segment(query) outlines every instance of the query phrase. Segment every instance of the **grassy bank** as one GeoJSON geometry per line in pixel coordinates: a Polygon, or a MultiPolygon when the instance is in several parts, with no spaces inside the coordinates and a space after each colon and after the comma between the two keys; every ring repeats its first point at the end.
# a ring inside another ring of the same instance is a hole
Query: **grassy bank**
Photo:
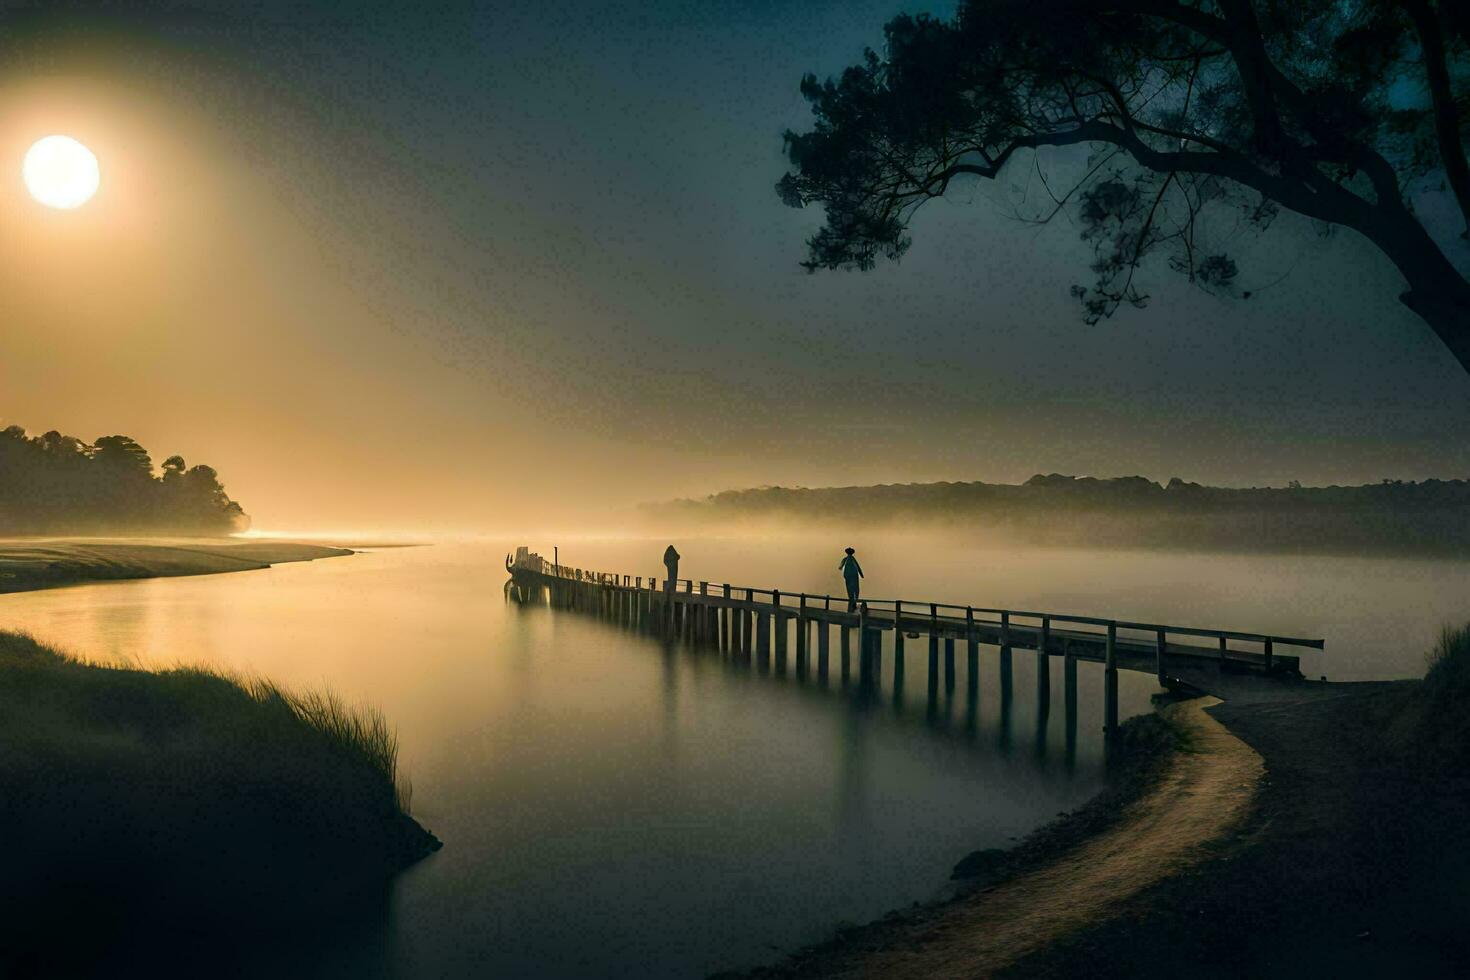
{"type": "Polygon", "coordinates": [[[217,956],[237,940],[256,941],[276,929],[318,931],[331,917],[332,909],[379,901],[392,875],[437,848],[438,842],[406,813],[407,789],[396,773],[397,741],[379,714],[345,706],[330,695],[295,695],[266,682],[241,680],[197,669],[145,671],[84,664],[16,633],[0,633],[0,852],[5,884],[0,911],[7,933],[0,973],[57,975],[84,970],[102,956],[115,975],[118,952],[140,944],[159,957],[217,956]]]}
{"type": "Polygon", "coordinates": [[[101,581],[207,574],[267,568],[273,564],[349,555],[353,552],[344,549],[290,542],[227,539],[164,538],[136,539],[54,538],[0,538],[0,593],[32,590],[101,581]]]}

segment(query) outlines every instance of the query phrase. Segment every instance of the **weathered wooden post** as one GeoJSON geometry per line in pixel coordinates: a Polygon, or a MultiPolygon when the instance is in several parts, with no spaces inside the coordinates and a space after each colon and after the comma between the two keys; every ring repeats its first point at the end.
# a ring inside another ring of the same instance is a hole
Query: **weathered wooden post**
{"type": "Polygon", "coordinates": [[[937,611],[937,604],[931,603],[930,608],[929,636],[928,641],[928,672],[929,676],[928,685],[931,693],[937,689],[938,669],[938,659],[939,641],[937,611]]]}
{"type": "Polygon", "coordinates": [[[1264,640],[1264,666],[1267,673],[1273,670],[1274,661],[1273,640],[1269,637],[1264,640]]]}
{"type": "Polygon", "coordinates": [[[895,640],[894,647],[896,660],[901,659],[904,653],[905,641],[904,629],[902,622],[902,600],[895,600],[894,607],[895,640]]]}
{"type": "Polygon", "coordinates": [[[1218,660],[1218,666],[1223,669],[1228,656],[1227,642],[1227,638],[1223,635],[1219,637],[1218,647],[1219,651],[1218,660]]]}
{"type": "Polygon", "coordinates": [[[807,633],[806,610],[806,593],[800,593],[796,622],[796,667],[798,676],[804,676],[807,668],[807,633]]]}
{"type": "Polygon", "coordinates": [[[851,643],[850,628],[845,622],[839,625],[839,640],[841,664],[841,683],[844,689],[848,686],[850,677],[850,647],[851,643]]]}
{"type": "Polygon", "coordinates": [[[1105,651],[1105,732],[1110,736],[1116,734],[1118,726],[1118,689],[1116,657],[1116,639],[1117,627],[1115,622],[1110,622],[1108,626],[1105,651]]]}
{"type": "Polygon", "coordinates": [[[721,620],[721,637],[720,641],[721,649],[726,652],[732,652],[732,613],[730,601],[731,597],[731,591],[728,582],[722,585],[724,603],[720,607],[721,620]]]}
{"type": "Polygon", "coordinates": [[[829,670],[829,658],[830,630],[829,623],[823,619],[816,622],[818,658],[818,678],[821,683],[825,684],[828,678],[829,670]]]}
{"type": "Polygon", "coordinates": [[[1156,635],[1156,677],[1160,686],[1167,686],[1167,678],[1165,660],[1167,650],[1166,631],[1159,629],[1156,635]]]}
{"type": "Polygon", "coordinates": [[[1037,645],[1038,655],[1037,659],[1038,693],[1039,702],[1044,708],[1049,707],[1051,690],[1049,649],[1050,641],[1050,617],[1043,616],[1039,627],[1037,645]]]}
{"type": "Polygon", "coordinates": [[[773,594],[772,600],[774,609],[774,639],[775,659],[780,669],[784,671],[787,659],[788,647],[788,633],[786,619],[782,611],[781,600],[781,593],[777,589],[773,594]]]}
{"type": "Polygon", "coordinates": [[[859,684],[865,687],[871,683],[871,659],[868,636],[868,607],[866,602],[861,602],[859,609],[858,637],[859,657],[859,684]]]}
{"type": "Polygon", "coordinates": [[[978,666],[979,644],[975,629],[974,611],[972,607],[966,607],[967,666],[967,687],[973,690],[978,690],[978,666]]]}
{"type": "Polygon", "coordinates": [[[771,619],[779,616],[762,611],[757,614],[756,635],[757,657],[764,659],[770,656],[771,630],[771,619]]]}
{"type": "Polygon", "coordinates": [[[753,610],[754,606],[752,589],[746,588],[745,605],[742,616],[743,646],[748,653],[752,648],[752,635],[754,615],[753,610]]]}

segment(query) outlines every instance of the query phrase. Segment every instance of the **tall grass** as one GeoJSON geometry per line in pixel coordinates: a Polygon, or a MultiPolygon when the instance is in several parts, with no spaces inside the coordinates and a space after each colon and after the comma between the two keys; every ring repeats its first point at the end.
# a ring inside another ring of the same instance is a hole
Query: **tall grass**
{"type": "Polygon", "coordinates": [[[253,698],[272,709],[288,711],[300,723],[320,733],[340,751],[353,757],[377,772],[394,787],[395,803],[402,812],[409,814],[412,795],[411,783],[398,772],[399,743],[397,737],[380,710],[374,707],[348,705],[332,690],[291,692],[268,680],[253,679],[242,684],[253,698]]]}
{"type": "MultiPolygon", "coordinates": [[[[398,772],[399,739],[379,709],[349,704],[332,690],[292,691],[275,682],[205,667],[187,666],[150,671],[136,665],[118,666],[88,662],[40,643],[25,633],[0,631],[0,670],[27,673],[30,682],[21,686],[53,709],[49,719],[33,717],[33,722],[73,723],[80,728],[107,727],[123,730],[135,724],[154,733],[188,724],[201,728],[218,743],[237,741],[240,736],[260,738],[262,746],[294,740],[334,755],[341,766],[375,776],[391,788],[396,809],[408,814],[412,787],[398,772]]],[[[11,701],[0,685],[0,706],[11,701]]],[[[22,713],[34,716],[36,711],[20,708],[22,713]]]]}
{"type": "Polygon", "coordinates": [[[1428,767],[1462,767],[1470,762],[1470,623],[1458,625],[1445,624],[1433,648],[1426,655],[1427,670],[1424,679],[1406,690],[1388,723],[1388,744],[1428,767]]]}
{"type": "Polygon", "coordinates": [[[1442,628],[1440,636],[1435,646],[1426,656],[1427,670],[1424,682],[1425,689],[1433,694],[1460,695],[1470,692],[1470,623],[1457,626],[1446,623],[1442,628]]]}
{"type": "Polygon", "coordinates": [[[398,777],[398,739],[379,711],[349,705],[331,691],[296,693],[273,683],[190,666],[154,671],[82,662],[20,633],[0,634],[0,976],[86,973],[128,942],[157,954],[156,922],[171,923],[170,956],[187,935],[207,961],[227,946],[297,929],[316,935],[334,916],[375,915],[393,874],[437,848],[438,841],[408,816],[409,785],[398,777]]]}

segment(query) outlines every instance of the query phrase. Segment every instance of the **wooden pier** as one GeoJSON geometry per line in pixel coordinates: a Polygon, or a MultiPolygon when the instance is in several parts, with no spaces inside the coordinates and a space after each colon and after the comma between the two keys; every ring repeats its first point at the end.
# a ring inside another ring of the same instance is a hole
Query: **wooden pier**
{"type": "MultiPolygon", "coordinates": [[[[1067,684],[1075,684],[1075,662],[1090,661],[1104,665],[1104,728],[1111,735],[1118,727],[1117,670],[1152,672],[1161,686],[1175,686],[1179,669],[1204,666],[1265,677],[1300,677],[1299,656],[1288,650],[1325,649],[1325,640],[1044,612],[889,599],[865,599],[851,607],[845,598],[684,579],[668,580],[558,565],[522,548],[506,559],[506,568],[519,587],[544,588],[553,606],[591,611],[626,623],[708,645],[735,656],[774,659],[778,670],[785,670],[793,652],[798,676],[806,676],[815,658],[818,677],[827,678],[835,628],[844,681],[856,648],[860,679],[881,671],[881,634],[892,631],[895,678],[901,678],[907,642],[927,638],[929,688],[939,684],[941,646],[946,690],[954,686],[956,645],[963,644],[972,685],[981,644],[1000,648],[1003,675],[1016,648],[1035,652],[1044,668],[1047,657],[1063,657],[1067,684]]],[[[1049,687],[1050,672],[1041,668],[1038,682],[1049,687]]]]}

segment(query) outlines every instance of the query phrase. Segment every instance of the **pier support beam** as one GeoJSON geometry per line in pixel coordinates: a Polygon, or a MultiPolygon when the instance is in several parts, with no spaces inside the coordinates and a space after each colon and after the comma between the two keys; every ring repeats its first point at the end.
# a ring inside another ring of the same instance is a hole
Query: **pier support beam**
{"type": "Polygon", "coordinates": [[[828,680],[829,668],[830,626],[824,619],[816,622],[818,658],[818,679],[824,686],[828,680]]]}
{"type": "Polygon", "coordinates": [[[1109,623],[1107,633],[1105,653],[1105,722],[1104,726],[1106,734],[1111,736],[1116,734],[1118,726],[1118,687],[1116,657],[1116,638],[1117,628],[1116,623],[1109,623]]]}

